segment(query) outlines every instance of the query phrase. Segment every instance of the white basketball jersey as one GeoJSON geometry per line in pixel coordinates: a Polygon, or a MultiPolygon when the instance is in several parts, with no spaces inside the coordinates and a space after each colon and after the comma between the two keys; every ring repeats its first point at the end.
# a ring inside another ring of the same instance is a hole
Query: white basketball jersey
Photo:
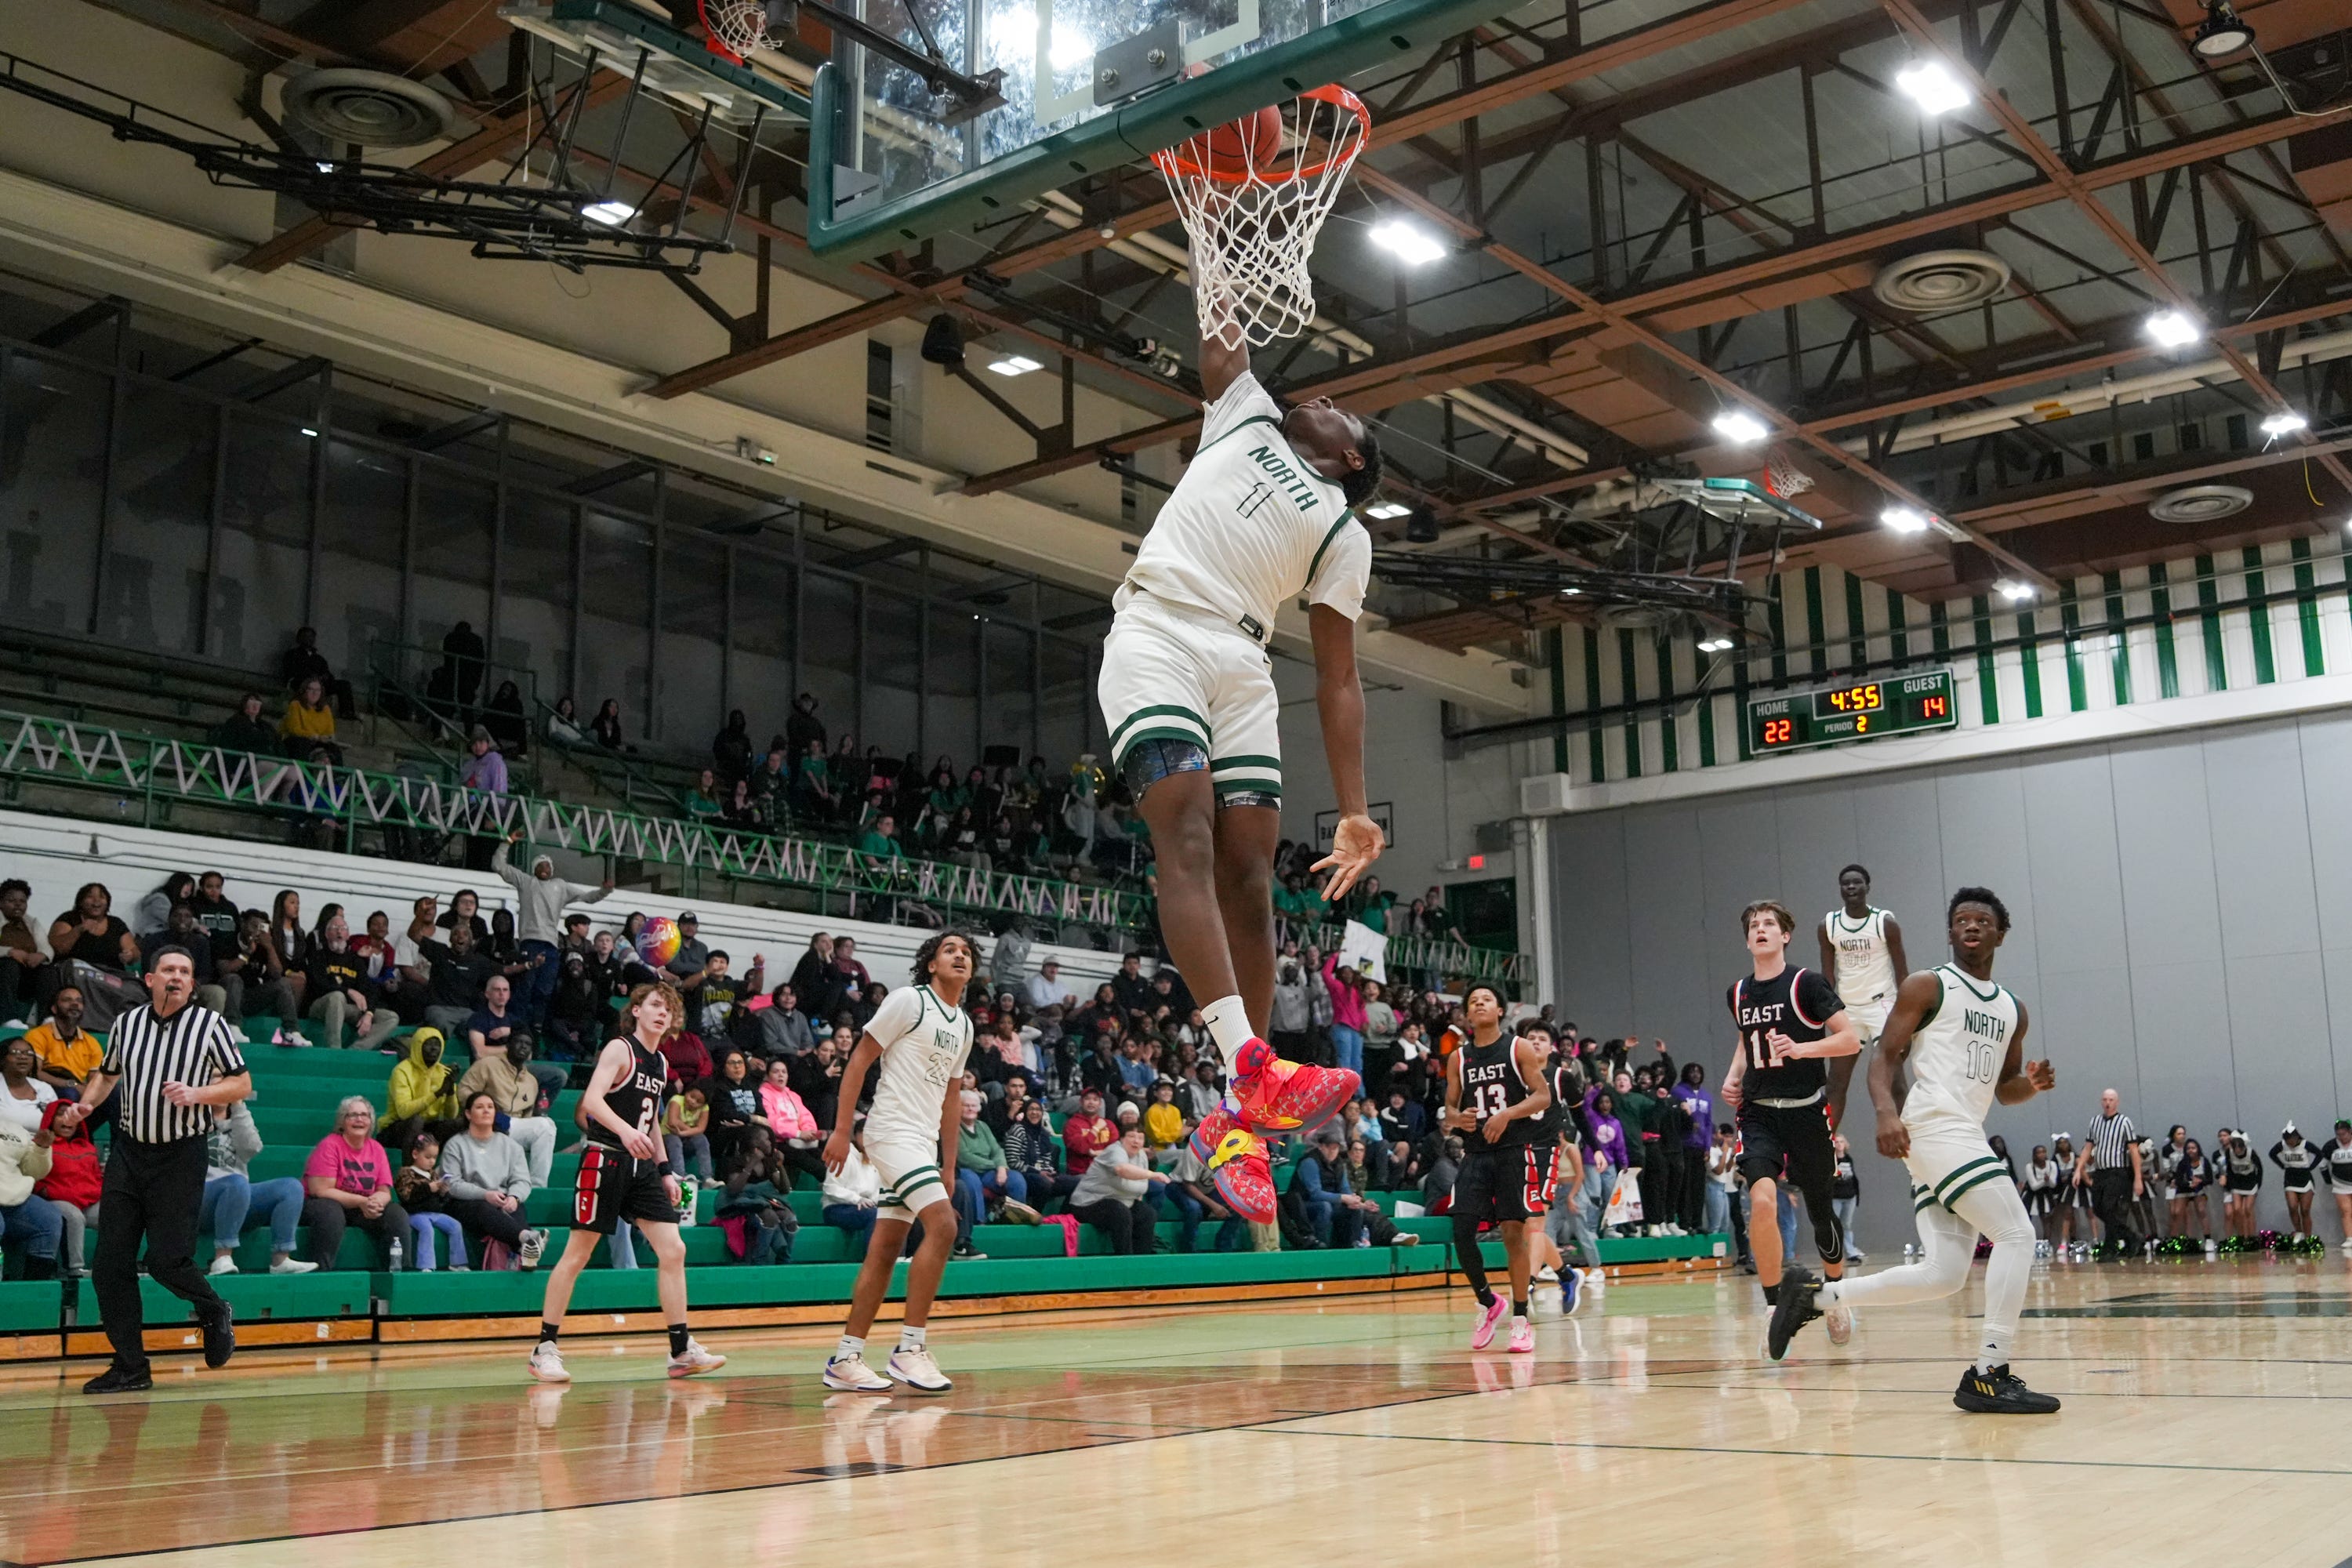
{"type": "Polygon", "coordinates": [[[1901,978],[1895,974],[1885,932],[1886,911],[1873,907],[1858,923],[1846,915],[1843,909],[1832,910],[1825,919],[1837,961],[1832,980],[1841,999],[1850,1007],[1881,1002],[1890,1005],[1901,978]]]}
{"type": "Polygon", "coordinates": [[[1992,1103],[1997,1084],[2017,1026],[2019,1008],[2014,995],[1995,983],[1980,983],[1948,963],[1933,971],[1942,988],[1934,1013],[1915,1031],[1907,1062],[1912,1082],[1902,1117],[1907,1126],[1957,1119],[1979,1131],[1992,1103]]]}
{"type": "Polygon", "coordinates": [[[869,1141],[938,1142],[947,1086],[961,1074],[971,1048],[972,1031],[971,1016],[960,1008],[948,1009],[928,984],[916,984],[891,993],[865,1030],[881,1046],[881,1061],[866,1126],[869,1141]]]}
{"type": "Polygon", "coordinates": [[[1281,605],[1301,596],[1357,620],[1368,588],[1371,556],[1370,535],[1349,509],[1340,488],[1325,479],[1292,450],[1283,431],[1282,410],[1246,372],[1204,410],[1201,445],[1142,542],[1113,605],[1124,605],[1137,588],[1234,622],[1246,614],[1270,633],[1281,605]]]}

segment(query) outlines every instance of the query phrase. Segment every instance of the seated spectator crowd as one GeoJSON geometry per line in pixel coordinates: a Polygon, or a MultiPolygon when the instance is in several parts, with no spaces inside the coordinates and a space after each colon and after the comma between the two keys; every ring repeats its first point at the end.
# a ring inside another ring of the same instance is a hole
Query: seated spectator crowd
{"type": "MultiPolygon", "coordinates": [[[[611,1030],[629,988],[658,976],[638,953],[643,911],[601,928],[588,911],[613,889],[563,879],[544,854],[521,866],[513,841],[497,845],[487,868],[511,889],[511,906],[485,913],[474,889],[357,916],[336,902],[310,910],[291,889],[247,905],[215,870],[167,876],[122,919],[104,884],[89,883],[42,933],[28,921],[29,885],[0,882],[0,1018],[33,1026],[5,1054],[35,1133],[42,1109],[79,1093],[114,1018],[143,998],[134,975],[166,944],[192,955],[202,1001],[257,1041],[390,1055],[381,1095],[346,1098],[295,1175],[252,1176],[263,1133],[247,1105],[221,1115],[211,1137],[200,1233],[214,1239],[215,1272],[237,1269],[240,1237],[267,1226],[270,1273],[334,1268],[351,1229],[409,1268],[533,1267],[549,1237],[523,1212],[581,1131],[558,1104],[611,1030]]],[[[993,947],[994,975],[967,995],[976,1030],[956,1149],[957,1255],[974,1258],[973,1227],[999,1221],[1089,1225],[1118,1253],[1154,1249],[1162,1220],[1178,1222],[1178,1247],[1259,1246],[1217,1199],[1187,1137],[1223,1094],[1224,1067],[1193,996],[1171,965],[1146,975],[1139,952],[1082,999],[1017,923],[993,947]]],[[[867,972],[852,937],[818,933],[790,965],[711,948],[690,910],[676,915],[680,946],[659,972],[687,1000],[687,1028],[664,1046],[670,1094],[662,1126],[672,1163],[712,1200],[735,1257],[752,1262],[790,1258],[793,1184],[822,1188],[824,1215],[858,1244],[872,1226],[879,1189],[860,1156],[829,1176],[820,1152],[836,1117],[842,1068],[890,986],[867,972]]],[[[1285,1054],[1358,1067],[1370,1091],[1314,1146],[1297,1148],[1284,1227],[1295,1247],[1375,1245],[1400,1238],[1366,1193],[1418,1185],[1441,1159],[1435,1109],[1443,1086],[1428,1043],[1458,1015],[1431,989],[1396,999],[1316,948],[1286,943],[1273,1034],[1285,1054]]],[[[56,1240],[41,1251],[74,1274],[97,1209],[97,1150],[85,1131],[52,1145],[38,1189],[58,1216],[56,1240]]],[[[23,1199],[0,1205],[12,1251],[48,1239],[23,1199]]],[[[616,1267],[637,1261],[625,1232],[612,1252],[616,1267]]],[[[268,1106],[273,1085],[263,1073],[254,1105],[268,1106]]]]}

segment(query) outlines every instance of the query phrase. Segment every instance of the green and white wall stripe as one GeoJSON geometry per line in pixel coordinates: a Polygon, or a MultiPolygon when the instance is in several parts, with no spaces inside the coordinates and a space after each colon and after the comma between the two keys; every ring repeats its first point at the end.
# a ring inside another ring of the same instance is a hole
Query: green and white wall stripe
{"type": "Polygon", "coordinates": [[[1775,643],[1744,659],[1700,654],[1687,632],[1666,637],[1651,628],[1567,628],[1557,643],[1561,668],[1550,685],[1572,723],[1571,739],[1554,753],[1580,786],[1710,768],[1746,761],[1742,697],[1779,686],[1801,691],[1853,673],[1888,674],[1895,660],[1950,664],[1958,679],[1963,730],[2352,674],[2352,633],[2344,544],[2328,535],[2200,555],[2066,580],[2058,594],[2020,606],[1984,595],[1932,603],[1914,600],[1827,564],[1796,568],[1749,586],[1765,596],[1775,643]]]}

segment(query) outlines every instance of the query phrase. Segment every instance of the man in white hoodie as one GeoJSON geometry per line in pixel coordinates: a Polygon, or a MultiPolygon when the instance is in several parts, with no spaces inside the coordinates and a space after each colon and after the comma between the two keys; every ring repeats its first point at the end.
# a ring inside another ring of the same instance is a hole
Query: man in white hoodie
{"type": "Polygon", "coordinates": [[[517,869],[509,860],[509,848],[522,839],[521,830],[512,831],[493,855],[490,869],[517,891],[517,933],[521,952],[532,966],[518,978],[516,1008],[535,1030],[542,1024],[560,973],[557,943],[562,938],[562,912],[571,902],[599,902],[612,891],[615,883],[609,870],[599,887],[572,883],[556,877],[553,859],[543,852],[534,855],[529,874],[517,869]]]}

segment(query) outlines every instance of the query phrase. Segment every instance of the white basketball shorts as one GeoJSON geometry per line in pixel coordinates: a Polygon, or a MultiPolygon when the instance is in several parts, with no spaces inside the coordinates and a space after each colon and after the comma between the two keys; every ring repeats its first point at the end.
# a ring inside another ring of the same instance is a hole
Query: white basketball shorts
{"type": "Polygon", "coordinates": [[[1277,703],[1269,652],[1236,624],[1208,612],[1138,592],[1128,595],[1105,640],[1097,691],[1110,740],[1110,770],[1117,774],[1132,748],[1150,739],[1188,741],[1206,752],[1215,790],[1221,798],[1239,793],[1277,797],[1282,794],[1277,703]]]}
{"type": "Polygon", "coordinates": [[[886,1135],[878,1138],[869,1131],[865,1152],[882,1180],[882,1193],[877,1213],[883,1217],[909,1220],[932,1205],[949,1201],[938,1140],[901,1140],[886,1135]]]}

